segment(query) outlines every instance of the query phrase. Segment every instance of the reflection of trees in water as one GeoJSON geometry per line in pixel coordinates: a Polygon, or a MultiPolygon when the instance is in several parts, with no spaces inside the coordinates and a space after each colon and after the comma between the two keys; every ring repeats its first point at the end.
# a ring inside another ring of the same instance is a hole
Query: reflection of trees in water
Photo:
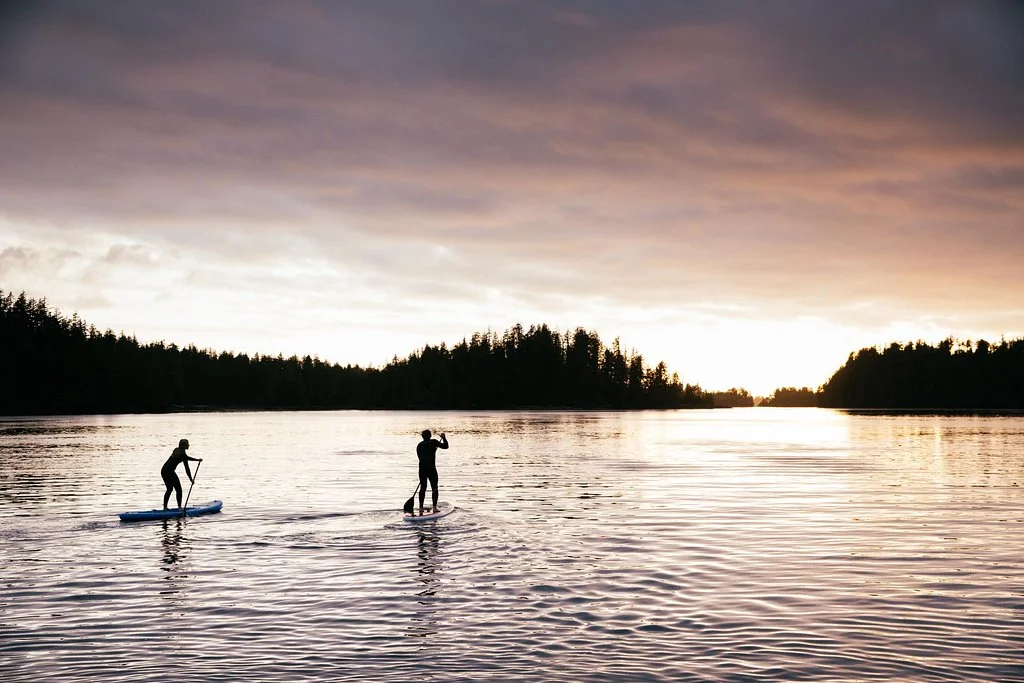
{"type": "Polygon", "coordinates": [[[0,425],[0,436],[50,435],[75,436],[82,434],[93,434],[112,429],[122,429],[122,427],[112,427],[108,425],[90,424],[71,424],[61,421],[56,421],[52,418],[28,421],[20,418],[14,418],[6,424],[0,425]]]}
{"type": "Polygon", "coordinates": [[[10,505],[16,509],[37,507],[50,503],[60,503],[80,499],[86,495],[85,485],[91,483],[84,478],[85,473],[78,470],[76,460],[73,467],[69,464],[65,466],[73,471],[64,471],[64,463],[55,467],[34,453],[18,450],[18,457],[8,459],[5,463],[5,469],[8,462],[19,464],[6,471],[6,482],[0,489],[0,502],[10,505]]]}
{"type": "Polygon", "coordinates": [[[100,423],[104,418],[92,416],[25,418],[0,418],[0,451],[16,456],[5,459],[3,468],[6,480],[0,490],[0,505],[9,505],[16,509],[40,507],[52,503],[65,503],[85,498],[95,493],[98,478],[102,484],[107,481],[106,458],[89,457],[117,450],[110,442],[120,436],[112,433],[125,428],[100,423]]]}
{"type": "Polygon", "coordinates": [[[439,534],[433,529],[417,529],[417,571],[416,580],[422,585],[416,594],[418,607],[411,617],[408,635],[414,637],[428,637],[440,631],[440,621],[434,598],[441,585],[441,572],[443,565],[440,555],[442,540],[439,534]]]}

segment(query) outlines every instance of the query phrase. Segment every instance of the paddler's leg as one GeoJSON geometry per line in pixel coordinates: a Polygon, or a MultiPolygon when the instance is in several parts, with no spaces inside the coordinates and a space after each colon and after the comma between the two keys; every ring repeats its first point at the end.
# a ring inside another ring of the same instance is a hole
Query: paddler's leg
{"type": "Polygon", "coordinates": [[[163,510],[164,508],[166,511],[172,489],[173,491],[176,487],[178,491],[178,498],[179,506],[180,508],[181,497],[180,482],[175,473],[170,473],[160,472],[166,488],[163,500],[163,510]]]}
{"type": "Polygon", "coordinates": [[[434,513],[438,512],[438,499],[439,495],[438,490],[438,474],[436,468],[430,473],[429,478],[431,486],[432,496],[432,505],[434,513]]]}
{"type": "Polygon", "coordinates": [[[175,491],[177,503],[177,507],[180,509],[182,506],[182,495],[183,493],[182,486],[179,479],[175,473],[173,476],[173,486],[175,491]]]}
{"type": "Polygon", "coordinates": [[[420,484],[419,489],[419,514],[422,516],[425,499],[425,492],[427,481],[427,472],[420,468],[419,475],[420,484]]]}

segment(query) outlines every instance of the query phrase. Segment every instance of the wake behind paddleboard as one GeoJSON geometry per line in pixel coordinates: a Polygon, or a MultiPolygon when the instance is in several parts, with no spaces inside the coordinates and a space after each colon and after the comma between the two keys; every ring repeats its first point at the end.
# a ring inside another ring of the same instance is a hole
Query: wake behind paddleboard
{"type": "MultiPolygon", "coordinates": [[[[125,512],[119,515],[120,521],[141,521],[174,518],[183,516],[181,508],[174,508],[170,509],[157,509],[145,511],[125,512]]],[[[195,506],[190,506],[185,509],[185,515],[190,517],[200,515],[219,512],[222,507],[222,501],[216,500],[206,504],[195,506]]]]}
{"type": "Polygon", "coordinates": [[[455,509],[455,505],[443,502],[439,504],[439,511],[435,513],[427,513],[422,515],[416,514],[405,514],[403,518],[405,522],[418,523],[436,520],[444,517],[452,513],[455,509]]]}

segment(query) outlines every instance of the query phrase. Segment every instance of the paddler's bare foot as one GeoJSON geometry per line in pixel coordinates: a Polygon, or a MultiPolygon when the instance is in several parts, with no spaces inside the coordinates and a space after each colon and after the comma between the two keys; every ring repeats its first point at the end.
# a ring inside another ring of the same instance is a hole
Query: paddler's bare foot
{"type": "Polygon", "coordinates": [[[440,510],[436,507],[435,507],[433,508],[432,509],[431,514],[438,513],[439,511],[440,510]]]}

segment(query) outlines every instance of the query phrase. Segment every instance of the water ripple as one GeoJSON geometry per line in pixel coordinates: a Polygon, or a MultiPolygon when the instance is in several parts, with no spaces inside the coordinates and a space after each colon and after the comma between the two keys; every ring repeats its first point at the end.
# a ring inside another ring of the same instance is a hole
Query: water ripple
{"type": "Polygon", "coordinates": [[[751,411],[624,413],[338,413],[204,414],[0,421],[0,448],[13,456],[0,474],[0,653],[5,681],[65,680],[149,681],[170,676],[182,681],[411,681],[823,681],[1024,681],[1017,624],[1024,605],[1024,577],[1019,550],[1024,421],[1020,418],[848,416],[825,411],[751,411]],[[194,495],[225,500],[222,514],[128,525],[117,521],[116,512],[159,505],[159,464],[182,433],[205,462],[194,495]],[[451,425],[452,449],[439,456],[443,494],[458,493],[458,511],[431,524],[403,523],[399,508],[414,486],[412,447],[425,419],[451,425]]]}

